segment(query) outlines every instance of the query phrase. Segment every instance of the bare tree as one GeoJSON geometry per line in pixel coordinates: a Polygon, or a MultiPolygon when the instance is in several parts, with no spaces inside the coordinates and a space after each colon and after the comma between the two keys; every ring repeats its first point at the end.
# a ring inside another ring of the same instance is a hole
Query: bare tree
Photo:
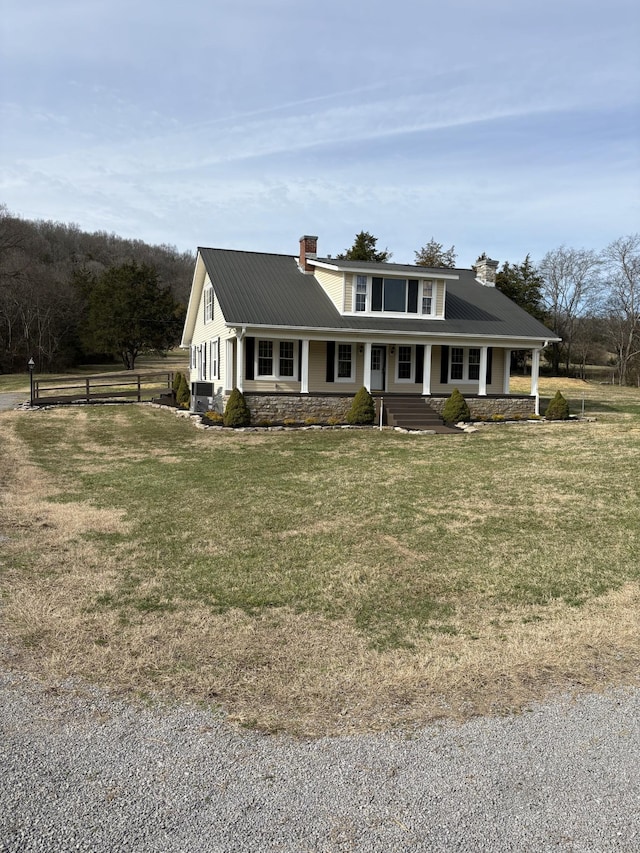
{"type": "Polygon", "coordinates": [[[620,384],[627,384],[629,377],[629,368],[640,354],[640,233],[616,239],[601,253],[608,287],[608,298],[606,304],[606,325],[608,342],[616,355],[620,384]]]}
{"type": "Polygon", "coordinates": [[[563,352],[567,373],[571,363],[572,346],[577,319],[595,306],[599,296],[599,274],[602,263],[600,256],[594,250],[578,249],[562,246],[547,253],[539,265],[539,270],[543,278],[542,297],[553,329],[562,339],[562,344],[553,344],[551,348],[551,360],[554,371],[558,372],[563,352]]]}

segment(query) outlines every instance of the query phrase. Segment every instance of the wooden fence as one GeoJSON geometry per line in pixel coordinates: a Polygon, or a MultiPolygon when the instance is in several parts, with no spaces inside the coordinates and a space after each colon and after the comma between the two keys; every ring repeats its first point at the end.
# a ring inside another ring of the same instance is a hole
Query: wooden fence
{"type": "Polygon", "coordinates": [[[127,400],[142,402],[171,393],[174,374],[171,370],[166,372],[118,373],[48,379],[32,379],[32,405],[63,404],[81,402],[127,400]]]}

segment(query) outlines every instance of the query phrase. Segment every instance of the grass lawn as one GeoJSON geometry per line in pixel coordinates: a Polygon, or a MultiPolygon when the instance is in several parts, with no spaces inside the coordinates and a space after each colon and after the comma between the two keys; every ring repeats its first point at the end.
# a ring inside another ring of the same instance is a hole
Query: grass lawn
{"type": "Polygon", "coordinates": [[[596,422],[488,425],[467,436],[423,436],[373,430],[254,433],[197,430],[186,420],[147,406],[79,407],[0,414],[0,542],[0,559],[5,663],[52,678],[74,674],[133,693],[159,693],[222,706],[234,721],[268,730],[309,734],[338,733],[415,725],[439,718],[518,709],[553,690],[631,683],[639,674],[640,529],[640,392],[557,379],[541,381],[541,394],[551,397],[558,386],[579,412],[584,393],[586,414],[597,412],[596,422]]]}

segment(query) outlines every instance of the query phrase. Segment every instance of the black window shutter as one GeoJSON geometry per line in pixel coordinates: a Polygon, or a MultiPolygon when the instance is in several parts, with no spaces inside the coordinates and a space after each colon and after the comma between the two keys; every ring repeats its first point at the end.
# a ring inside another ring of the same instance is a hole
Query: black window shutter
{"type": "Polygon", "coordinates": [[[298,340],[298,381],[302,381],[302,340],[298,340]]]}
{"type": "Polygon", "coordinates": [[[486,384],[490,386],[492,379],[492,356],[493,348],[489,347],[487,351],[487,359],[486,380],[486,384]]]}
{"type": "Polygon", "coordinates": [[[245,337],[245,379],[250,380],[254,380],[254,365],[255,343],[255,337],[245,337]]]}
{"type": "Polygon", "coordinates": [[[217,343],[217,374],[215,378],[219,380],[220,378],[220,363],[221,345],[220,338],[218,338],[217,343]]]}
{"type": "Polygon", "coordinates": [[[383,278],[373,277],[372,280],[372,296],[371,311],[382,311],[382,294],[383,278]]]}
{"type": "Polygon", "coordinates": [[[327,351],[326,374],[326,382],[334,382],[335,342],[333,341],[327,341],[326,345],[327,351]]]}
{"type": "Polygon", "coordinates": [[[408,313],[418,313],[418,280],[408,280],[408,313]]]}
{"type": "Polygon", "coordinates": [[[423,382],[424,376],[424,358],[425,350],[424,345],[416,345],[416,361],[415,382],[419,384],[423,382]]]}
{"type": "Polygon", "coordinates": [[[441,348],[441,363],[440,382],[443,384],[447,384],[448,380],[449,362],[449,346],[444,344],[441,348]]]}

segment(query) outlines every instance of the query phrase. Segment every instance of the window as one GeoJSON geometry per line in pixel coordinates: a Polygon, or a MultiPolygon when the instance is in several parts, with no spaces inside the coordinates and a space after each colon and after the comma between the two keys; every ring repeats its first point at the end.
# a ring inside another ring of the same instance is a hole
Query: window
{"type": "Polygon", "coordinates": [[[424,282],[422,290],[422,315],[431,315],[433,312],[433,286],[432,282],[424,282]]]}
{"type": "Polygon", "coordinates": [[[257,353],[256,376],[260,378],[270,377],[275,379],[284,378],[297,379],[297,364],[296,359],[298,348],[296,341],[258,340],[257,345],[257,353]]]}
{"type": "Polygon", "coordinates": [[[450,376],[451,381],[479,381],[480,375],[480,348],[471,348],[451,347],[451,353],[450,376]]]}
{"type": "Polygon", "coordinates": [[[480,377],[480,348],[469,348],[468,369],[468,377],[470,381],[478,381],[480,377]]]}
{"type": "Polygon", "coordinates": [[[462,380],[464,372],[464,348],[452,347],[451,352],[451,380],[462,380]]]}
{"type": "Polygon", "coordinates": [[[273,341],[260,340],[258,350],[258,376],[273,376],[273,341]]]}
{"type": "Polygon", "coordinates": [[[337,351],[337,379],[352,379],[352,344],[338,344],[337,351]]]}
{"type": "Polygon", "coordinates": [[[279,375],[285,377],[294,377],[294,345],[293,341],[280,341],[279,366],[279,375]]]}
{"type": "Polygon", "coordinates": [[[399,346],[398,349],[397,376],[399,380],[411,380],[412,376],[412,346],[399,346]]]}
{"type": "Polygon", "coordinates": [[[211,372],[211,379],[215,380],[219,378],[218,351],[219,343],[218,339],[212,339],[210,344],[211,350],[210,368],[211,372]]]}
{"type": "Polygon", "coordinates": [[[371,311],[383,311],[393,313],[411,313],[416,314],[418,310],[418,280],[396,279],[372,277],[371,311]]]}
{"type": "Polygon", "coordinates": [[[363,275],[356,275],[356,282],[355,311],[360,312],[366,311],[367,303],[367,277],[363,275]]]}
{"type": "Polygon", "coordinates": [[[204,291],[204,323],[212,322],[214,314],[214,302],[213,289],[211,286],[207,286],[204,291]]]}

